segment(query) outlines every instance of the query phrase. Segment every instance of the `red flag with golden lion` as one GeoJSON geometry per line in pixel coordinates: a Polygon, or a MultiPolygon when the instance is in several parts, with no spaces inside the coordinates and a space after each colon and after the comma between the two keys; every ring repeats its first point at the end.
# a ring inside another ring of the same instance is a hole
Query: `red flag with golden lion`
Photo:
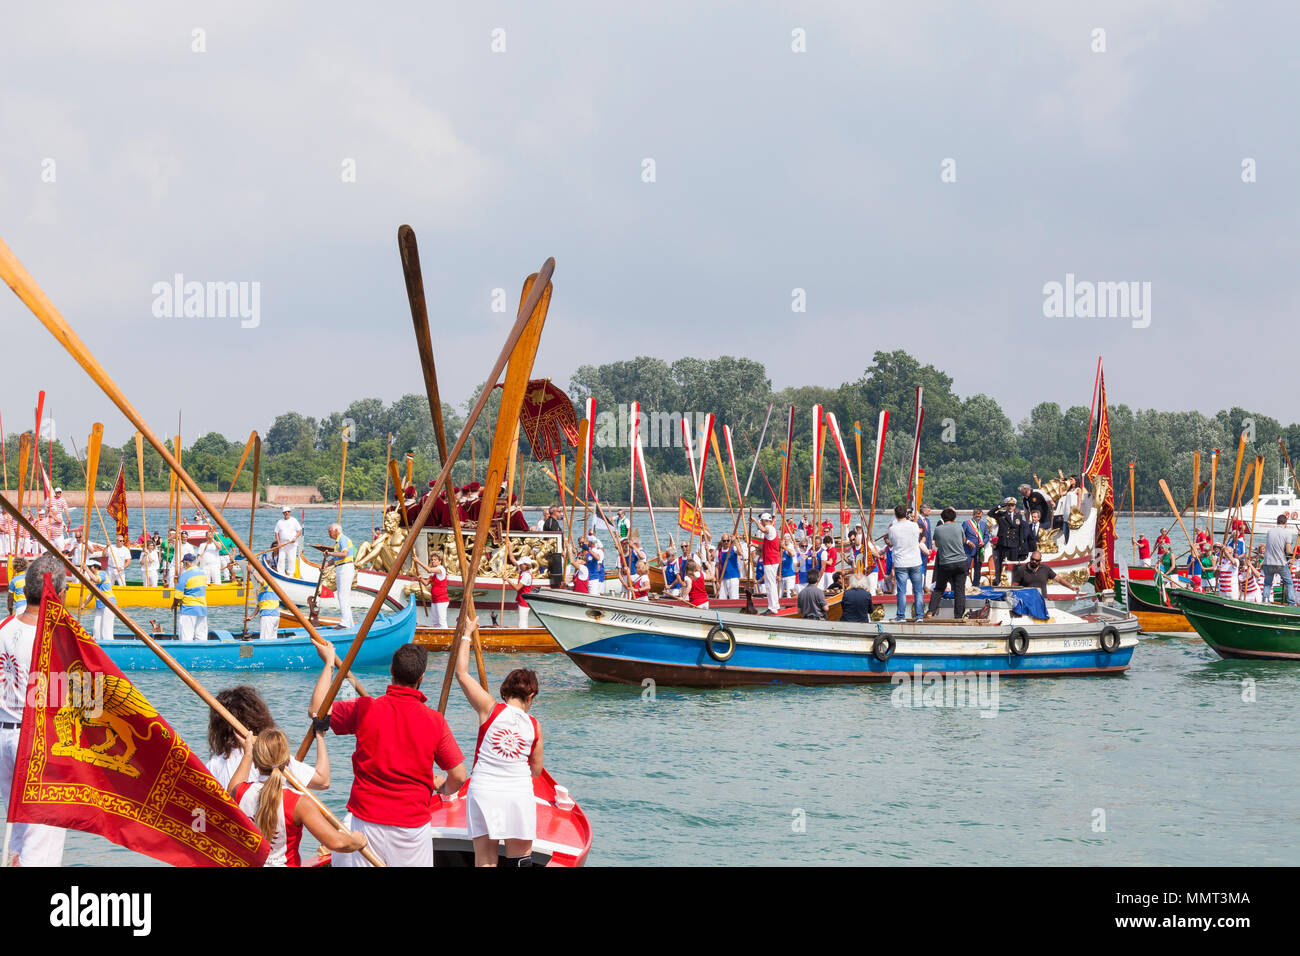
{"type": "Polygon", "coordinates": [[[172,864],[211,866],[262,866],[270,850],[267,842],[188,746],[82,628],[47,582],[41,605],[8,814],[9,821],[42,824],[97,833],[122,846],[172,864]]]}

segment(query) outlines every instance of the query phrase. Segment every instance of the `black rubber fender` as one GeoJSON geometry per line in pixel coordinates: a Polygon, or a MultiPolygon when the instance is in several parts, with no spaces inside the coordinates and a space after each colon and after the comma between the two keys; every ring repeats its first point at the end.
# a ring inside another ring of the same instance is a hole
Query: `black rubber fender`
{"type": "Polygon", "coordinates": [[[1011,632],[1007,641],[1008,652],[1014,657],[1023,657],[1027,652],[1029,641],[1029,635],[1027,630],[1022,627],[1016,627],[1011,632]]]}
{"type": "Polygon", "coordinates": [[[1101,630],[1100,641],[1102,651],[1107,654],[1111,654],[1118,650],[1121,640],[1118,629],[1111,625],[1107,625],[1101,630]]]}
{"type": "Polygon", "coordinates": [[[714,625],[708,633],[705,643],[706,651],[712,659],[719,663],[725,663],[734,655],[736,648],[736,641],[733,632],[727,627],[719,623],[714,625]],[[719,653],[715,647],[715,641],[720,633],[726,636],[727,644],[725,652],[719,653]]]}
{"type": "Polygon", "coordinates": [[[887,661],[894,653],[896,646],[896,640],[890,635],[882,632],[877,635],[873,643],[872,654],[878,661],[883,662],[887,661]]]}

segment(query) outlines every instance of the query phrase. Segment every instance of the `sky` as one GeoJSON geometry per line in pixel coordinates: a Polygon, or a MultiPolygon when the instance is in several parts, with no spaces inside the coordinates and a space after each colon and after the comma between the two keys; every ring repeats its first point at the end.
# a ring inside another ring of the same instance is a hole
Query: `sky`
{"type": "MultiPolygon", "coordinates": [[[[1298,288],[1300,7],[1284,2],[896,3],[841,2],[475,3],[45,3],[8,10],[0,41],[0,235],[157,432],[170,435],[180,412],[187,441],[213,429],[239,441],[287,409],[321,417],[358,399],[423,391],[395,238],[402,222],[418,233],[443,398],[460,403],[486,375],[511,324],[524,277],[555,256],[554,296],[535,370],[563,384],[580,364],[652,357],[743,355],[765,362],[773,385],[837,384],[861,377],[875,350],[903,349],[951,374],[958,394],[991,394],[1016,422],[1041,400],[1087,406],[1101,354],[1111,403],[1208,412],[1239,404],[1291,423],[1298,288]],[[1076,282],[1138,283],[1145,314],[1045,316],[1046,285],[1076,282]],[[166,315],[157,286],[234,281],[258,297],[255,317],[166,315]]],[[[13,294],[0,294],[0,415],[8,432],[28,424],[40,388],[60,436],[81,442],[96,419],[116,445],[134,431],[13,294]]]]}

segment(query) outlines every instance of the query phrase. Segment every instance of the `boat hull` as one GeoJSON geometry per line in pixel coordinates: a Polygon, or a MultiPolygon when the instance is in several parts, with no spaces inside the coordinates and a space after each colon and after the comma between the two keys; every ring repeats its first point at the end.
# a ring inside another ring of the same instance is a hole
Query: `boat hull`
{"type": "MultiPolygon", "coordinates": [[[[546,770],[532,780],[538,812],[536,834],[533,844],[533,864],[556,867],[579,867],[585,865],[592,843],[592,830],[586,815],[576,803],[568,808],[556,804],[556,782],[546,770]]],[[[468,781],[453,800],[435,796],[431,817],[431,828],[434,845],[435,866],[473,866],[473,844],[466,827],[468,781]]]]}
{"type": "MultiPolygon", "coordinates": [[[[242,639],[222,630],[211,629],[209,639],[201,641],[180,641],[166,635],[157,635],[156,639],[175,660],[188,670],[220,669],[239,670],[318,670],[322,664],[309,635],[301,628],[280,631],[277,639],[242,639]]],[[[353,667],[388,666],[397,648],[415,638],[415,616],[413,607],[404,607],[398,611],[377,618],[354,661],[353,667]]],[[[166,664],[143,642],[133,638],[100,642],[99,646],[122,671],[166,669],[166,664]]],[[[345,645],[353,639],[357,629],[320,628],[321,636],[337,645],[345,645]]]]}
{"type": "Polygon", "coordinates": [[[1173,588],[1169,594],[1203,640],[1220,656],[1229,659],[1284,660],[1300,661],[1300,608],[1274,604],[1260,604],[1223,598],[1217,595],[1173,588]]]}
{"type": "Polygon", "coordinates": [[[1159,587],[1150,582],[1130,579],[1125,582],[1126,603],[1130,612],[1137,617],[1142,631],[1161,633],[1191,633],[1195,630],[1184,614],[1176,608],[1166,606],[1160,603],[1159,587]]]}
{"type": "MultiPolygon", "coordinates": [[[[118,585],[113,588],[113,601],[123,608],[141,608],[170,609],[174,599],[180,596],[180,592],[167,586],[118,585]]],[[[209,584],[206,589],[206,602],[209,607],[245,605],[247,592],[243,582],[224,582],[218,585],[209,584]]],[[[79,581],[69,581],[65,597],[65,604],[72,609],[79,608],[84,597],[89,597],[86,607],[93,608],[98,604],[93,596],[88,596],[79,581]]]]}
{"type": "Polygon", "coordinates": [[[689,608],[661,607],[611,598],[592,598],[551,592],[529,603],[568,656],[594,681],[640,684],[648,680],[673,686],[720,687],[755,684],[889,683],[898,673],[977,673],[1011,677],[1119,674],[1128,668],[1137,642],[1137,619],[1116,613],[1108,619],[1059,625],[1030,623],[1028,647],[1023,655],[1012,655],[1007,642],[1015,624],[947,623],[893,623],[851,624],[737,614],[689,608]],[[714,625],[726,625],[735,635],[735,652],[723,663],[712,658],[704,643],[714,625]],[[881,662],[871,651],[879,633],[895,640],[893,655],[881,662]],[[1100,634],[1107,622],[1119,632],[1119,646],[1109,654],[1101,648],[1100,634]]]}

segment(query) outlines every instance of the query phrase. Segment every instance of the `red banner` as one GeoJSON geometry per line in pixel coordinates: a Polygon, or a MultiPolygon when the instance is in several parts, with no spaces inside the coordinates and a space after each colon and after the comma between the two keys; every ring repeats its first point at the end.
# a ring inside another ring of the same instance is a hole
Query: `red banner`
{"type": "Polygon", "coordinates": [[[129,524],[123,464],[119,469],[119,473],[106,507],[107,514],[114,519],[116,526],[116,533],[123,536],[124,540],[129,542],[129,524]]]}
{"type": "Polygon", "coordinates": [[[42,600],[8,815],[9,821],[44,824],[96,833],[122,846],[174,865],[262,866],[270,850],[267,842],[185,743],[82,628],[48,585],[42,600]]]}
{"type": "Polygon", "coordinates": [[[701,534],[703,530],[702,518],[698,509],[684,498],[679,497],[678,528],[693,534],[701,534]]]}
{"type": "Polygon", "coordinates": [[[529,380],[521,408],[520,419],[521,429],[527,437],[535,457],[538,461],[550,461],[561,451],[564,441],[575,448],[579,442],[579,423],[572,403],[568,396],[548,379],[529,380]]]}
{"type": "Polygon", "coordinates": [[[1098,510],[1094,547],[1103,550],[1105,557],[1105,566],[1097,568],[1096,587],[1100,591],[1113,586],[1113,569],[1115,565],[1115,528],[1114,495],[1112,472],[1112,450],[1105,393],[1104,375],[1099,372],[1097,443],[1086,471],[1085,478],[1090,482],[1099,476],[1106,478],[1106,488],[1104,500],[1093,503],[1098,510]]]}

